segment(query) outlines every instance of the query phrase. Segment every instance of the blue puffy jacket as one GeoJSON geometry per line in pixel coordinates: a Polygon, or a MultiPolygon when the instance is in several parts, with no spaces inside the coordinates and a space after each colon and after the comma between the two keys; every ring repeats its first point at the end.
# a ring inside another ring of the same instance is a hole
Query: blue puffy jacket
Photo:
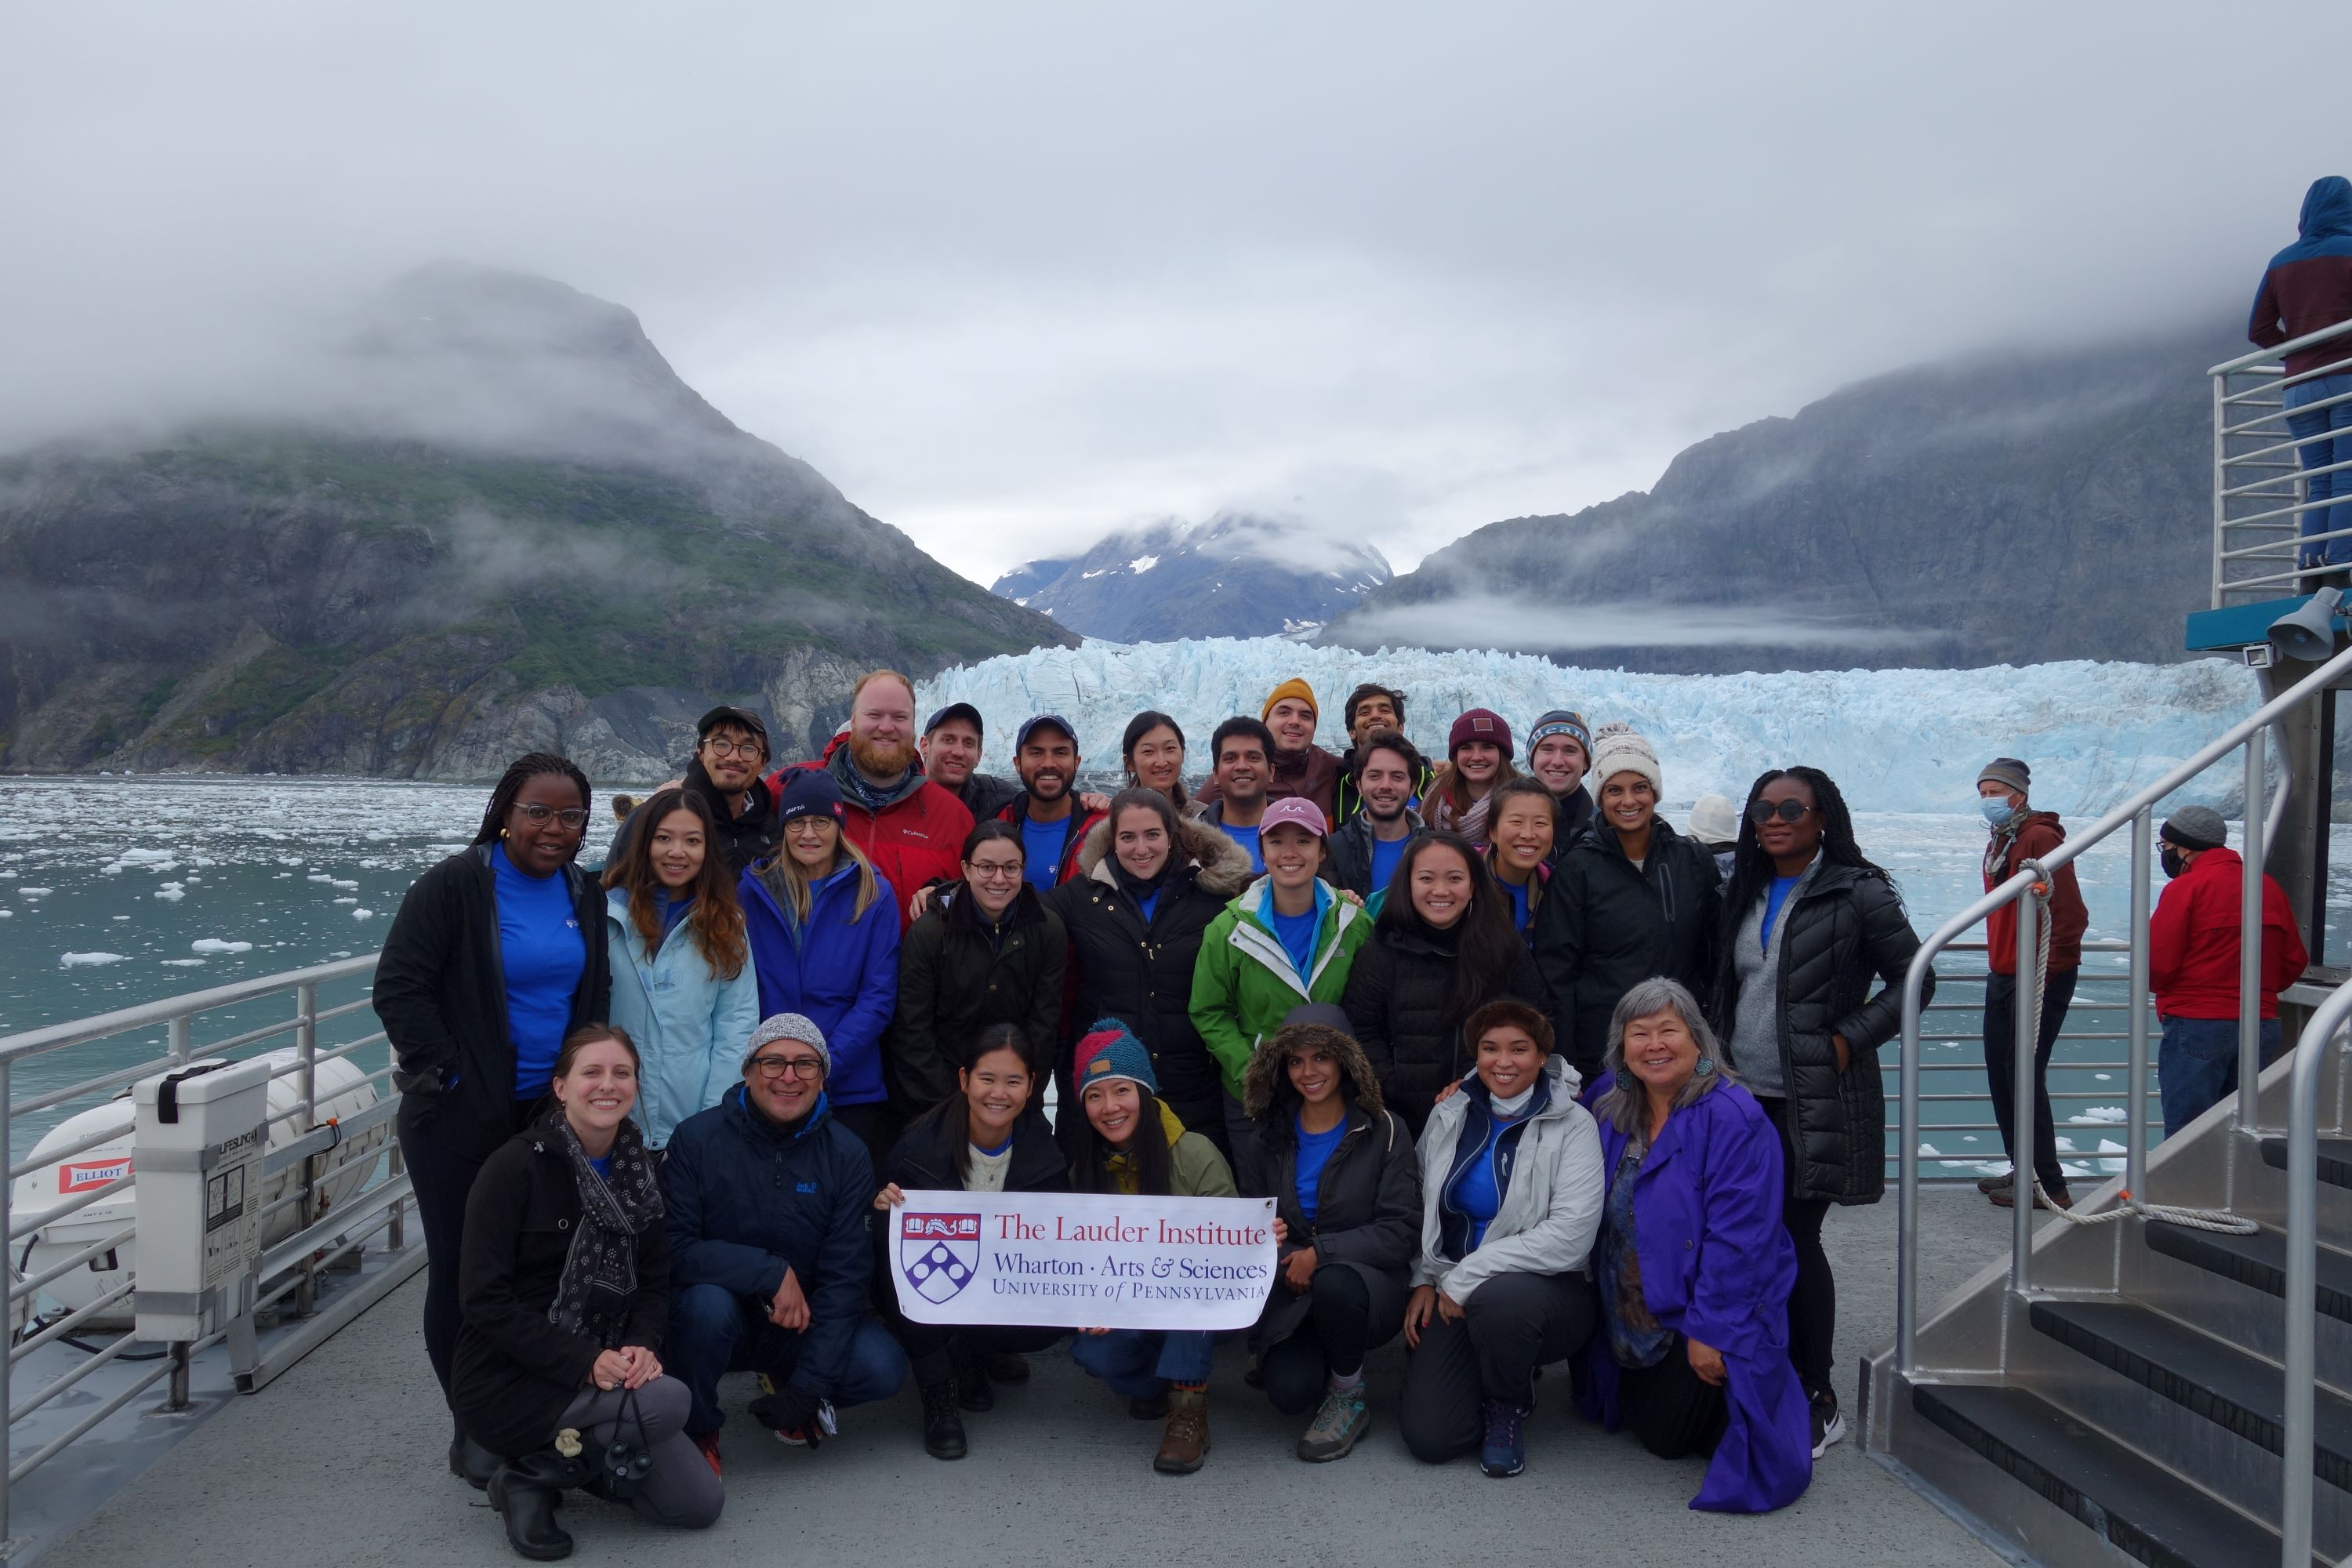
{"type": "Polygon", "coordinates": [[[804,1015],[824,1031],[833,1062],[825,1081],[826,1097],[835,1106],[877,1103],[887,1099],[880,1046],[895,1011],[900,933],[896,893],[887,879],[877,875],[877,895],[861,918],[852,919],[858,885],[858,866],[845,855],[834,871],[811,884],[810,914],[803,925],[755,872],[747,870],[739,888],[757,981],[761,1018],[787,1012],[804,1015]]]}
{"type": "MultiPolygon", "coordinates": [[[[765,1306],[780,1289],[789,1265],[807,1299],[811,1319],[790,1384],[823,1397],[835,1394],[860,1321],[873,1258],[867,1234],[876,1185],[870,1158],[861,1142],[832,1118],[825,1095],[796,1133],[788,1131],[751,1106],[740,1084],[717,1105],[685,1120],[673,1131],[662,1172],[672,1290],[709,1283],[765,1306]]],[[[895,931],[894,911],[883,905],[879,912],[895,931]]]]}
{"type": "Polygon", "coordinates": [[[608,890],[606,918],[613,982],[607,1021],[627,1031],[640,1053],[639,1097],[634,1115],[652,1149],[663,1148],[678,1121],[715,1104],[729,1087],[740,1080],[745,1046],[761,1016],[754,964],[748,960],[732,979],[719,978],[703,954],[689,918],[679,921],[651,952],[630,918],[625,890],[608,890]]]}

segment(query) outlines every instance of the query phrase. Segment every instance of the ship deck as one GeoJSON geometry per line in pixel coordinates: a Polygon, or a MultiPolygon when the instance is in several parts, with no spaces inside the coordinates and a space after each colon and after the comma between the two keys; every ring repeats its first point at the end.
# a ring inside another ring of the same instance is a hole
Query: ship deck
{"type": "MultiPolygon", "coordinates": [[[[1064,1348],[1034,1356],[1030,1384],[1002,1391],[995,1412],[967,1417],[971,1457],[944,1464],[923,1454],[912,1385],[887,1405],[844,1411],[841,1437],[813,1452],[778,1445],[740,1412],[753,1390],[747,1375],[726,1384],[727,1513],[709,1532],[663,1531],[601,1501],[569,1494],[563,1514],[582,1561],[619,1562],[644,1552],[681,1568],[811,1555],[874,1563],[1481,1563],[1579,1561],[1664,1567],[1714,1562],[1755,1568],[1838,1563],[1989,1566],[2001,1559],[1862,1448],[1853,1435],[1829,1453],[1800,1503],[1762,1520],[1688,1511],[1703,1462],[1662,1463],[1575,1415],[1559,1370],[1540,1384],[1526,1475],[1505,1484],[1486,1479],[1472,1458],[1433,1468],[1410,1458],[1392,1423],[1404,1358],[1399,1340],[1370,1359],[1374,1426],[1353,1457],[1310,1468],[1290,1454],[1304,1420],[1280,1415],[1243,1383],[1240,1344],[1221,1346],[1212,1399],[1213,1452],[1194,1478],[1161,1478],[1149,1469],[1157,1427],[1129,1419],[1121,1402],[1076,1370],[1064,1348]]],[[[38,1554],[43,1568],[277,1565],[298,1554],[346,1565],[513,1563],[493,1512],[444,1469],[448,1419],[432,1385],[419,1335],[420,1276],[259,1394],[229,1401],[100,1507],[79,1531],[38,1554]]],[[[1839,1362],[1849,1370],[1892,1331],[1897,1217],[1891,1203],[1832,1213],[1824,1234],[1839,1283],[1839,1362]]],[[[1969,1188],[1923,1193],[1920,1287],[1932,1303],[2002,1253],[2010,1219],[1969,1188]]]]}

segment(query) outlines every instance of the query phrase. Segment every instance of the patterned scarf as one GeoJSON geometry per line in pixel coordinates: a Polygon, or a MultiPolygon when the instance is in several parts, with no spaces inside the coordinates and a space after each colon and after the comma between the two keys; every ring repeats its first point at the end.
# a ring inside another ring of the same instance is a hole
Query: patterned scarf
{"type": "Polygon", "coordinates": [[[1984,858],[1983,870],[1989,883],[2005,877],[2004,868],[2019,834],[2032,814],[2021,808],[2014,812],[2008,822],[1992,830],[1984,858]]]}
{"type": "Polygon", "coordinates": [[[635,1260],[637,1238],[663,1219],[664,1205],[651,1160],[635,1121],[622,1121],[612,1147],[610,1178],[599,1174],[559,1105],[541,1116],[541,1131],[567,1160],[583,1207],[547,1316],[562,1331],[593,1337],[602,1348],[615,1349],[626,1327],[637,1285],[635,1260]]]}

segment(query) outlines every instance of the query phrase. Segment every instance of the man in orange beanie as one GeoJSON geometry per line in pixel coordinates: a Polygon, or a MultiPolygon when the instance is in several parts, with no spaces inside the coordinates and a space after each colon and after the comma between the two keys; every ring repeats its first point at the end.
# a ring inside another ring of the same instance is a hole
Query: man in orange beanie
{"type": "MultiPolygon", "coordinates": [[[[1295,797],[1311,800],[1329,821],[1337,808],[1341,766],[1336,754],[1313,743],[1319,712],[1312,689],[1303,679],[1293,677],[1279,684],[1267,698],[1260,715],[1275,741],[1267,800],[1295,797]]],[[[1219,800],[1221,792],[1213,777],[1194,797],[1204,804],[1219,800]]]]}

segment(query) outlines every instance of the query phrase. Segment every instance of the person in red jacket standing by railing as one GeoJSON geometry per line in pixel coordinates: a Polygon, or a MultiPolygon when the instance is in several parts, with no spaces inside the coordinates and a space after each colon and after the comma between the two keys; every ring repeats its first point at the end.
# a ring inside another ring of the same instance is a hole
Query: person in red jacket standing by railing
{"type": "MultiPolygon", "coordinates": [[[[2020,1162],[2013,1126],[2017,988],[2019,981],[2017,904],[2003,904],[1987,916],[1988,964],[1983,1042],[1991,1103],[2012,1172],[2005,1176],[1986,1178],[1978,1184],[1997,1206],[2011,1206],[2014,1203],[2016,1168],[2029,1164],[2048,1204],[2069,1209],[2073,1204],[2057,1152],[2047,1078],[2050,1060],[2075,987],[2088,912],[2071,861],[2052,875],[2048,905],[2049,954],[2034,1058],[2035,1104],[2030,1156],[2020,1162]]],[[[1980,806],[1991,831],[1981,866],[1987,892],[2009,880],[2027,860],[2037,860],[2056,851],[2066,837],[2056,813],[2030,809],[2030,767],[2022,760],[2002,757],[1987,763],[1978,781],[1980,806]]]]}
{"type": "Polygon", "coordinates": [[[930,884],[961,877],[961,847],[975,824],[971,811],[952,793],[927,780],[917,748],[912,684],[907,676],[887,669],[866,673],[854,688],[849,729],[830,742],[819,762],[780,770],[766,780],[772,799],[780,800],[783,778],[796,769],[823,768],[835,777],[845,807],[844,832],[896,892],[902,937],[914,918],[913,899],[930,884]]]}
{"type": "MultiPolygon", "coordinates": [[[[2174,814],[2160,829],[2162,864],[2169,880],[2150,920],[2149,976],[2163,1029],[2158,1066],[2160,1096],[2168,1137],[2238,1089],[2242,861],[2226,847],[2226,824],[2210,807],[2189,806],[2174,814]]],[[[2277,994],[2302,975],[2308,954],[2285,895],[2275,879],[2263,876],[2259,1054],[2267,1066],[2282,1048],[2277,994]]]]}

